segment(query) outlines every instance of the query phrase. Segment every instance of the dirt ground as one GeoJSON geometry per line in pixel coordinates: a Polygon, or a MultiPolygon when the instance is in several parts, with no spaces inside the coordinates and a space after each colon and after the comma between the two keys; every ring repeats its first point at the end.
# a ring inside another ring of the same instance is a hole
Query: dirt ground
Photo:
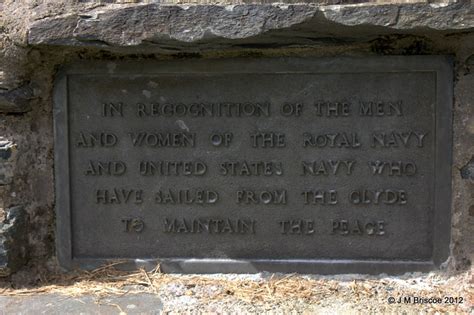
{"type": "Polygon", "coordinates": [[[319,276],[314,275],[276,274],[263,273],[238,275],[234,274],[192,275],[164,274],[160,272],[159,267],[152,271],[125,272],[116,269],[113,264],[90,272],[82,271],[73,273],[44,276],[38,274],[38,284],[30,287],[13,287],[7,282],[2,283],[0,294],[0,308],[3,314],[144,314],[162,313],[167,314],[197,313],[220,314],[234,313],[307,314],[363,314],[382,313],[425,314],[472,314],[474,310],[474,284],[473,269],[459,274],[449,276],[442,272],[422,273],[411,273],[396,277],[384,275],[375,276],[357,275],[319,276]]]}

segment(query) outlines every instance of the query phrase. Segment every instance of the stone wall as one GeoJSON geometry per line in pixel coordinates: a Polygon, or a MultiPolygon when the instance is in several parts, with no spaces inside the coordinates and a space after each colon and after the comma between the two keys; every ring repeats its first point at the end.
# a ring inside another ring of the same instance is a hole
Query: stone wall
{"type": "Polygon", "coordinates": [[[101,59],[112,60],[143,59],[220,58],[228,57],[305,56],[442,55],[452,55],[455,61],[452,229],[451,256],[445,267],[448,271],[465,270],[471,264],[474,235],[474,117],[474,11],[470,2],[440,2],[436,3],[331,5],[343,1],[325,1],[321,3],[256,5],[252,4],[228,5],[165,5],[150,1],[26,1],[20,2],[2,1],[0,15],[0,209],[3,220],[0,231],[0,263],[4,274],[14,273],[14,279],[32,278],[34,274],[54,270],[58,267],[55,258],[54,171],[54,159],[52,107],[52,87],[56,72],[61,65],[80,60],[101,59]]]}

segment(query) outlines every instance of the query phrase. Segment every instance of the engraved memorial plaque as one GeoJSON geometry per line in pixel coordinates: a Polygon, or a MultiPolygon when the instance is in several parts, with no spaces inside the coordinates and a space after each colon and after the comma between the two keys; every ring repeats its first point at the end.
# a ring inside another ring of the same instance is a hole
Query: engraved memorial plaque
{"type": "Polygon", "coordinates": [[[90,268],[111,259],[159,261],[163,270],[173,272],[243,272],[272,271],[322,273],[394,273],[435,268],[448,257],[451,190],[451,117],[452,95],[451,63],[445,57],[411,57],[231,59],[123,62],[92,62],[67,66],[57,77],[55,96],[56,185],[57,202],[58,254],[62,266],[90,268]]]}

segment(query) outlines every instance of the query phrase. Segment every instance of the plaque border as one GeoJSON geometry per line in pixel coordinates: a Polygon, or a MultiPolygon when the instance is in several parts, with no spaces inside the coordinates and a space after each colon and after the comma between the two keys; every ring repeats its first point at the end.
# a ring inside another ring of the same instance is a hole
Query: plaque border
{"type": "Polygon", "coordinates": [[[72,233],[69,166],[69,138],[68,109],[69,104],[68,85],[69,75],[132,75],[187,74],[240,73],[289,73],[293,74],[304,73],[376,73],[399,72],[435,72],[436,85],[435,122],[434,191],[432,227],[432,259],[428,261],[406,260],[294,259],[244,259],[240,260],[220,259],[188,259],[184,258],[168,259],[125,259],[118,268],[129,269],[139,268],[154,269],[159,262],[162,271],[172,273],[256,273],[264,271],[272,272],[322,274],[362,273],[367,274],[399,274],[416,271],[428,271],[442,267],[450,253],[449,247],[451,238],[452,168],[453,57],[449,56],[371,56],[367,57],[331,57],[319,58],[297,57],[253,58],[233,58],[192,60],[114,61],[84,61],[62,66],[55,79],[53,95],[55,195],[56,231],[56,252],[60,266],[68,270],[77,268],[92,269],[116,259],[98,258],[74,258],[72,254],[72,233]]]}

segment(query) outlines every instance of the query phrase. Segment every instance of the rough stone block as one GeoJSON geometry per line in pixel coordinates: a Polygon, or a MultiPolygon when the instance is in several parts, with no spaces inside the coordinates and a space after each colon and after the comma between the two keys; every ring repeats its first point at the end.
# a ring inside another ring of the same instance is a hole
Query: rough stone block
{"type": "Polygon", "coordinates": [[[0,273],[8,274],[17,270],[25,263],[24,259],[26,255],[27,234],[26,225],[26,214],[23,206],[15,206],[5,210],[6,216],[4,220],[0,225],[0,273]]]}
{"type": "Polygon", "coordinates": [[[7,140],[0,136],[0,185],[5,185],[11,183],[13,178],[13,167],[10,160],[12,156],[15,147],[11,141],[7,140]]]}
{"type": "Polygon", "coordinates": [[[33,90],[29,85],[24,85],[14,89],[0,92],[0,113],[20,113],[29,111],[30,109],[29,101],[33,98],[33,90]]]}

